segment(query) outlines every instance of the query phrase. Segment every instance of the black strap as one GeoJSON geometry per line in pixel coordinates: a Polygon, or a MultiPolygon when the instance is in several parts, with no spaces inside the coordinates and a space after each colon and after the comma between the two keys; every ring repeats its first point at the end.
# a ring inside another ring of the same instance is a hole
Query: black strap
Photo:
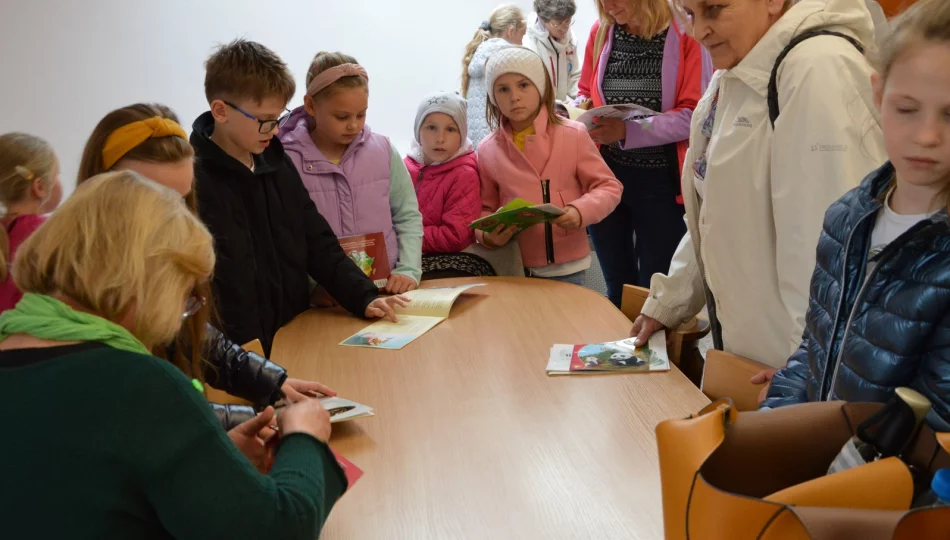
{"type": "Polygon", "coordinates": [[[791,50],[801,42],[814,37],[821,36],[834,36],[842,38],[851,43],[859,52],[864,53],[864,48],[858,40],[850,36],[841,33],[828,30],[813,30],[801,34],[793,38],[778,56],[772,69],[768,86],[767,100],[770,120],[773,130],[775,122],[779,115],[779,109],[777,85],[777,79],[779,67],[784,59],[791,50]]]}

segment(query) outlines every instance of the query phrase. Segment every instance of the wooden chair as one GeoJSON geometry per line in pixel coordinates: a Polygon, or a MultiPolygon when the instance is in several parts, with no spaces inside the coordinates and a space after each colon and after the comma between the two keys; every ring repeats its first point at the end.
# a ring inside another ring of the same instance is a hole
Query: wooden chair
{"type": "Polygon", "coordinates": [[[713,400],[724,398],[731,398],[738,411],[754,411],[759,407],[758,396],[762,389],[762,385],[755,385],[749,382],[752,376],[770,367],[766,365],[731,353],[715,350],[709,350],[706,355],[705,368],[701,389],[706,396],[713,400]]]}
{"type": "MultiPolygon", "coordinates": [[[[703,366],[703,359],[696,346],[697,342],[708,334],[710,330],[709,322],[705,318],[695,317],[678,328],[668,338],[668,354],[671,362],[682,370],[698,387],[702,378],[703,366]]],[[[628,284],[624,285],[621,304],[621,312],[632,321],[638,317],[649,295],[649,290],[644,288],[628,284]]]]}
{"type": "MultiPolygon", "coordinates": [[[[205,391],[207,399],[212,402],[222,404],[247,405],[252,405],[251,402],[205,385],[205,391]]],[[[264,352],[261,342],[256,339],[241,346],[244,350],[264,356],[264,352]]]]}

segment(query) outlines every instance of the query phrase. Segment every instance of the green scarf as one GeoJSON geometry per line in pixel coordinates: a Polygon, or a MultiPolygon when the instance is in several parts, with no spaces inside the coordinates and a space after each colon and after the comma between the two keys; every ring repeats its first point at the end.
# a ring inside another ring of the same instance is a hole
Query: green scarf
{"type": "Polygon", "coordinates": [[[123,327],[98,316],[74,310],[61,301],[46,295],[26,293],[13,309],[0,314],[0,341],[14,334],[25,334],[41,339],[60,341],[88,341],[99,342],[116,349],[148,355],[152,354],[142,343],[123,327]]]}

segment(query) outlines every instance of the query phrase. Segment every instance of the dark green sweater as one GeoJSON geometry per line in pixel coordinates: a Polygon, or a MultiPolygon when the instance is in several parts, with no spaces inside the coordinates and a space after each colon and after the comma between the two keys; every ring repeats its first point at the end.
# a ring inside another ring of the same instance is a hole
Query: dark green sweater
{"type": "Polygon", "coordinates": [[[90,343],[76,346],[0,352],[0,485],[0,537],[11,538],[255,539],[315,539],[347,481],[326,445],[305,434],[291,434],[281,441],[271,473],[262,476],[232,444],[205,400],[182,373],[166,361],[90,343]]]}

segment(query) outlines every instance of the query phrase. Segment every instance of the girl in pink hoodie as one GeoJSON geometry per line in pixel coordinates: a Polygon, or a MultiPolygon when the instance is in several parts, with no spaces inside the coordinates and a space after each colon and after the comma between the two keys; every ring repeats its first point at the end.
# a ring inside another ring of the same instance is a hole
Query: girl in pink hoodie
{"type": "Polygon", "coordinates": [[[481,179],[482,216],[487,216],[516,198],[542,203],[544,184],[548,185],[550,201],[567,212],[557,219],[549,231],[542,224],[520,231],[516,226],[500,227],[489,233],[476,232],[476,239],[490,249],[506,245],[516,234],[527,273],[535,277],[559,280],[580,285],[591,262],[589,244],[585,227],[600,222],[619,204],[622,187],[605,163],[583,125],[555,115],[553,90],[540,57],[528,48],[510,47],[497,52],[487,61],[486,74],[489,102],[490,125],[495,131],[480,144],[478,162],[481,179]]]}

